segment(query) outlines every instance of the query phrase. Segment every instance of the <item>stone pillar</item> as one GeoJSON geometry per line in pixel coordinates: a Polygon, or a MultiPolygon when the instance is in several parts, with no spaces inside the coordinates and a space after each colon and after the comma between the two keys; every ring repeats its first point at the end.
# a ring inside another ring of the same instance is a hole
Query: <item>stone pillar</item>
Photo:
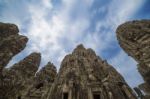
{"type": "Polygon", "coordinates": [[[122,88],[123,90],[126,94],[129,99],[137,99],[134,97],[133,96],[125,84],[124,86],[123,84],[122,88]]]}
{"type": "Polygon", "coordinates": [[[72,90],[70,90],[68,94],[68,99],[72,99],[72,90]]]}
{"type": "Polygon", "coordinates": [[[109,99],[113,99],[112,91],[111,93],[109,90],[108,95],[109,95],[109,99]]]}
{"type": "Polygon", "coordinates": [[[93,99],[93,94],[90,87],[89,89],[88,87],[88,99],[93,99]]]}

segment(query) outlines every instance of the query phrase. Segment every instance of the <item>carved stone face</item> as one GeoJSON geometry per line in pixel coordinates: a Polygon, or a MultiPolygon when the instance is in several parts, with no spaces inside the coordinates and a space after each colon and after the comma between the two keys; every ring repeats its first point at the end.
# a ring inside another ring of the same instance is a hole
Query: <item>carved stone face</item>
{"type": "MultiPolygon", "coordinates": [[[[138,63],[138,70],[143,77],[145,81],[145,82],[142,86],[146,86],[146,88],[149,88],[150,80],[150,20],[142,20],[138,21],[133,21],[127,22],[119,26],[116,32],[117,32],[117,38],[121,47],[125,50],[124,51],[128,53],[128,55],[132,56],[138,63]]],[[[146,91],[144,87],[141,89],[145,91],[146,91]]],[[[149,99],[148,97],[147,99],[149,99]]]]}
{"type": "Polygon", "coordinates": [[[116,32],[117,34],[117,38],[119,42],[121,47],[131,56],[133,57],[138,61],[140,61],[149,57],[150,58],[149,52],[150,46],[150,21],[142,20],[144,21],[134,21],[128,22],[123,24],[118,27],[116,32]]]}
{"type": "Polygon", "coordinates": [[[150,21],[146,20],[141,20],[143,21],[135,21],[127,22],[119,26],[116,31],[118,39],[121,40],[119,39],[124,40],[122,39],[129,41],[133,43],[136,42],[138,42],[138,39],[142,37],[147,34],[150,34],[150,21]]]}

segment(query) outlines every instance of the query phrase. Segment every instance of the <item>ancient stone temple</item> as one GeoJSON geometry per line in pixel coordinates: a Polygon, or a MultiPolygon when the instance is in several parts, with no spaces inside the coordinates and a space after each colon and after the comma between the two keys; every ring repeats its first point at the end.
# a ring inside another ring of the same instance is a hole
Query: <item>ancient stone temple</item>
{"type": "Polygon", "coordinates": [[[134,58],[138,63],[137,67],[138,69],[138,70],[146,82],[140,85],[139,84],[139,88],[144,91],[146,95],[145,94],[144,99],[150,99],[150,20],[141,20],[139,21],[133,21],[127,22],[119,26],[116,32],[117,32],[117,37],[120,45],[128,55],[134,58]]]}
{"type": "Polygon", "coordinates": [[[54,82],[49,93],[48,99],[95,99],[136,99],[132,91],[123,78],[112,66],[107,63],[107,61],[102,60],[99,56],[98,57],[92,49],[86,49],[82,46],[84,45],[78,45],[76,49],[70,54],[65,57],[62,62],[59,73],[58,74],[55,81],[54,82]]]}
{"type": "Polygon", "coordinates": [[[122,76],[112,67],[114,66],[109,65],[106,60],[102,60],[92,49],[86,49],[83,45],[79,45],[74,49],[72,53],[67,55],[63,60],[61,64],[58,74],[56,68],[50,61],[41,70],[37,71],[41,60],[41,56],[40,53],[34,52],[27,56],[22,60],[9,68],[5,68],[6,66],[12,58],[14,56],[20,52],[24,49],[28,40],[27,37],[18,34],[19,31],[17,26],[13,24],[0,23],[0,99],[137,99],[137,98],[122,76]]]}
{"type": "Polygon", "coordinates": [[[50,91],[51,86],[55,79],[57,72],[56,73],[56,68],[52,63],[48,62],[48,64],[42,68],[39,72],[36,73],[36,75],[32,81],[32,84],[31,85],[26,92],[27,92],[23,97],[22,95],[23,99],[46,99],[48,95],[49,89],[50,91]]]}

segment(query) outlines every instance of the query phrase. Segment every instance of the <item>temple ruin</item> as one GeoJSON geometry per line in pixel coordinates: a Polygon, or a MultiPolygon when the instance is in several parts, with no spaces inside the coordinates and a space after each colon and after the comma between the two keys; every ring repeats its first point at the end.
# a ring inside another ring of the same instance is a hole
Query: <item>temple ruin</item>
{"type": "MultiPolygon", "coordinates": [[[[5,23],[0,23],[0,99],[138,99],[138,96],[126,82],[119,72],[105,60],[98,56],[96,54],[91,48],[86,48],[81,44],[76,47],[73,52],[65,56],[61,64],[59,71],[57,72],[56,68],[53,63],[49,62],[39,71],[37,72],[40,64],[41,58],[40,53],[34,52],[27,56],[22,60],[9,68],[5,68],[11,59],[25,48],[28,41],[28,38],[19,34],[19,30],[17,26],[13,24],[5,23]]],[[[150,21],[146,20],[142,21],[134,21],[125,23],[119,26],[117,30],[117,36],[120,46],[131,56],[138,62],[138,69],[145,81],[145,83],[140,85],[139,87],[135,88],[135,91],[142,90],[147,94],[139,97],[145,99],[149,99],[150,87],[150,74],[149,70],[150,64],[150,56],[149,52],[150,44],[150,21]]]]}

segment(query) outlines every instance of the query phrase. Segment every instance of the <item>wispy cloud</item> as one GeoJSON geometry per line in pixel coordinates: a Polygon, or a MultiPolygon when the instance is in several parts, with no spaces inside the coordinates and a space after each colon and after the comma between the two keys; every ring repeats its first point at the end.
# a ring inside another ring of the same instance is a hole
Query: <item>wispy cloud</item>
{"type": "MultiPolygon", "coordinates": [[[[51,4],[45,8],[40,8],[41,4],[39,5],[33,6],[32,4],[28,6],[29,12],[31,13],[31,17],[30,26],[26,29],[28,29],[28,32],[24,34],[27,35],[30,39],[31,44],[27,50],[31,51],[30,52],[34,51],[38,51],[42,52],[43,57],[44,61],[46,61],[50,58],[47,57],[51,57],[53,62],[54,62],[58,65],[66,53],[65,48],[65,44],[62,44],[61,42],[62,40],[66,40],[70,42],[70,45],[73,44],[72,47],[75,45],[78,40],[79,37],[83,35],[81,34],[85,32],[83,31],[88,28],[89,21],[84,17],[82,15],[80,18],[80,16],[75,20],[74,21],[71,15],[70,15],[72,11],[76,9],[76,5],[77,1],[68,1],[64,0],[63,2],[62,0],[62,5],[59,10],[53,10],[53,7],[52,9],[51,4]],[[45,18],[49,16],[49,19],[45,18]],[[38,12],[37,10],[38,8],[38,12]]],[[[85,6],[88,5],[89,7],[89,3],[87,3],[83,5],[85,6]]]]}
{"type": "MultiPolygon", "coordinates": [[[[120,49],[115,36],[115,30],[118,25],[125,21],[130,19],[142,4],[144,0],[105,0],[107,1],[99,0],[59,0],[54,2],[54,0],[39,0],[37,3],[37,0],[23,0],[19,2],[12,1],[8,0],[4,0],[1,4],[3,3],[4,5],[0,15],[0,19],[6,22],[10,22],[15,23],[20,26],[21,33],[29,37],[29,42],[27,47],[22,54],[17,55],[11,63],[18,61],[24,56],[34,51],[42,52],[42,62],[41,66],[47,62],[51,61],[58,66],[56,67],[59,68],[60,63],[62,59],[67,53],[72,51],[72,50],[77,44],[82,43],[87,47],[93,48],[97,53],[99,55],[106,59],[118,69],[123,74],[125,71],[130,72],[128,68],[119,68],[119,66],[128,65],[134,65],[130,69],[136,72],[135,74],[137,74],[135,63],[133,60],[128,61],[124,60],[130,58],[122,53],[121,49],[120,49]],[[122,60],[119,59],[122,58],[122,60]],[[106,55],[107,52],[107,57],[106,55]]],[[[134,82],[129,81],[128,76],[130,75],[124,75],[124,76],[128,81],[131,86],[134,82]]],[[[139,80],[139,76],[136,76],[139,80]]]]}

